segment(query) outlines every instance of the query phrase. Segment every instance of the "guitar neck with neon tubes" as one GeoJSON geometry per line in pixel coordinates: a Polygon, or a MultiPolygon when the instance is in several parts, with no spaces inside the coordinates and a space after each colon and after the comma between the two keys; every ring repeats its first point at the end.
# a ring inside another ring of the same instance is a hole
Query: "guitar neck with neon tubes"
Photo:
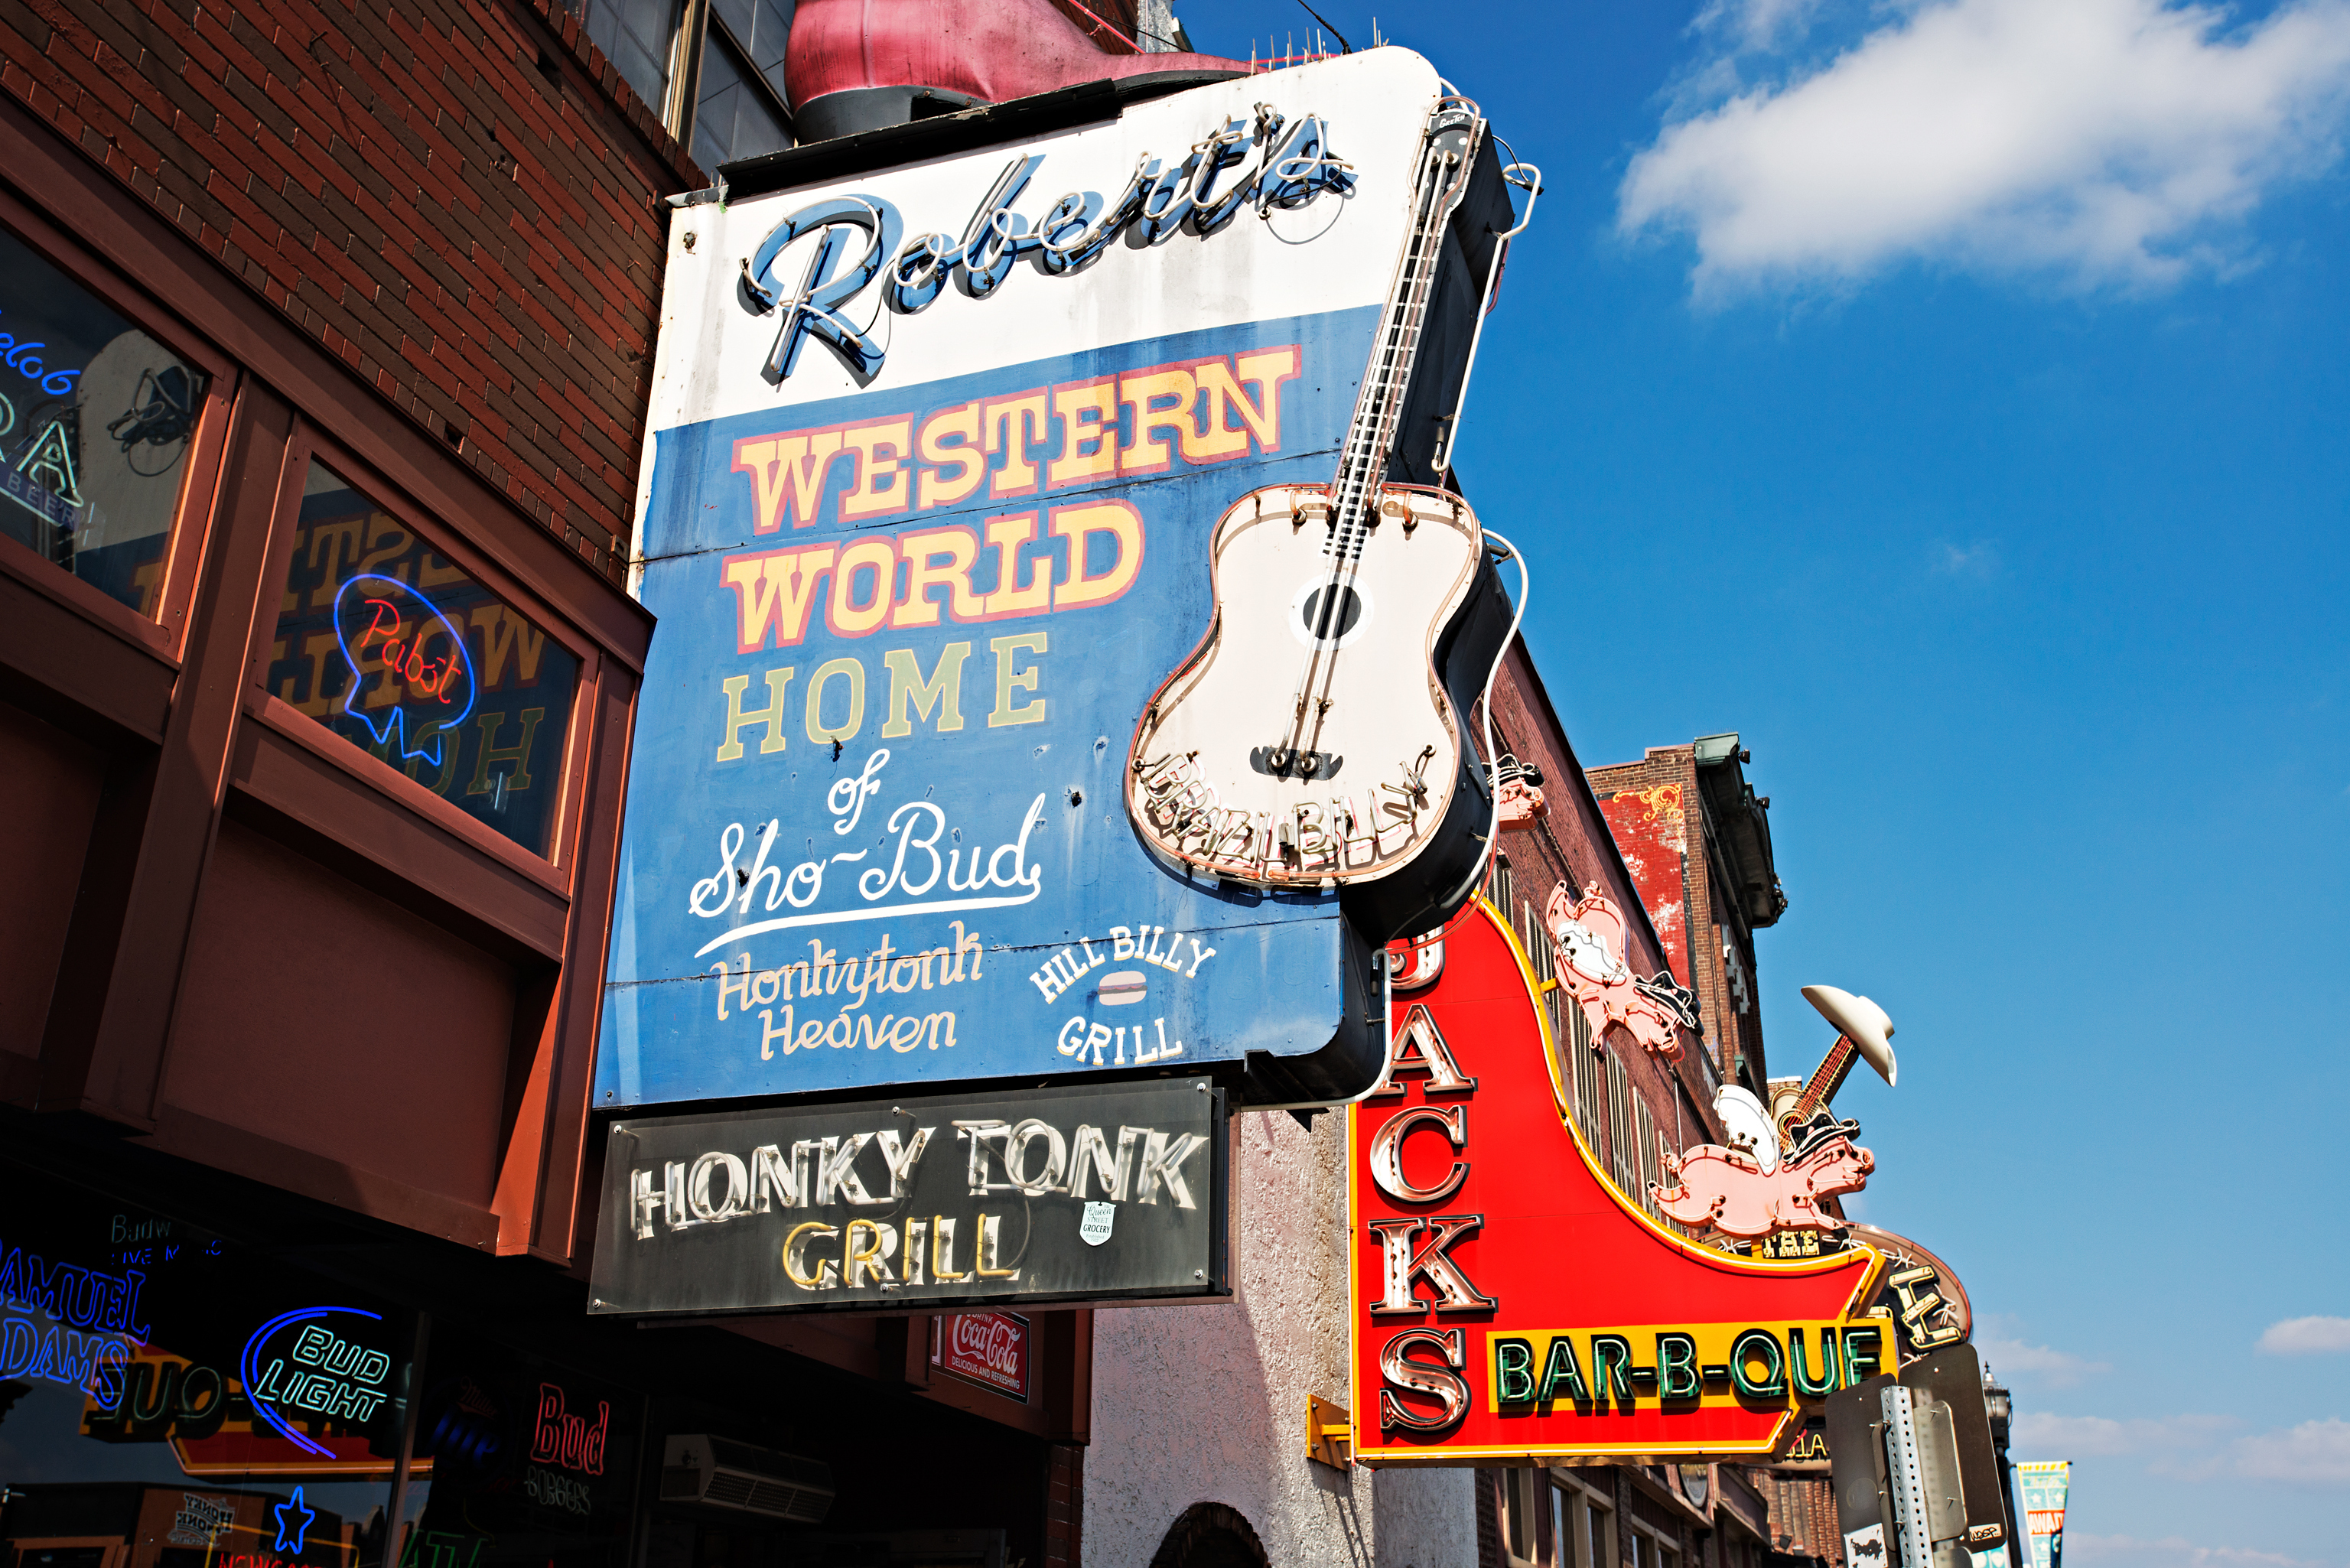
{"type": "Polygon", "coordinates": [[[1488,782],[1461,741],[1461,722],[1502,643],[1492,607],[1509,617],[1477,518],[1460,496],[1434,488],[1384,482],[1425,326],[1449,221],[1461,201],[1485,126],[1472,104],[1448,97],[1431,114],[1412,194],[1412,217],[1334,479],[1327,486],[1281,484],[1245,495],[1217,522],[1209,545],[1216,610],[1199,647],[1159,687],[1137,725],[1127,778],[1128,810],[1148,846],[1188,872],[1268,888],[1347,890],[1352,915],[1386,933],[1427,927],[1431,889],[1454,889],[1474,873],[1492,815],[1488,782]]]}
{"type": "Polygon", "coordinates": [[[1866,997],[1858,997],[1831,986],[1805,985],[1801,992],[1840,1033],[1811,1076],[1795,1092],[1779,1089],[1780,1081],[1773,1081],[1773,1122],[1783,1143],[1792,1141],[1795,1130],[1825,1109],[1860,1060],[1866,1060],[1891,1087],[1897,1082],[1898,1065],[1889,1041],[1896,1030],[1885,1011],[1866,997]]]}

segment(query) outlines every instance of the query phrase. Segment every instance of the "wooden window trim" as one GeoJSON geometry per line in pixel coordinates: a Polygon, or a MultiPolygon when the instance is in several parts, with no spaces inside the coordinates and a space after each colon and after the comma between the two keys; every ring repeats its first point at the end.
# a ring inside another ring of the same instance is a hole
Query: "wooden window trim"
{"type": "Polygon", "coordinates": [[[152,620],[10,540],[4,562],[13,573],[104,627],[147,647],[177,666],[183,656],[189,617],[206,544],[217,514],[218,490],[234,399],[241,379],[240,366],[185,324],[157,310],[153,299],[99,261],[78,238],[0,186],[0,223],[100,301],[207,376],[205,395],[185,456],[187,468],[171,526],[152,620]],[[26,576],[26,566],[37,563],[37,576],[26,576]]]}
{"type": "Polygon", "coordinates": [[[280,738],[345,775],[371,793],[394,803],[432,827],[458,839],[466,849],[568,901],[570,879],[525,850],[493,832],[400,772],[378,761],[345,738],[273,694],[248,688],[244,710],[247,716],[280,738]]]}
{"type": "Polygon", "coordinates": [[[479,852],[568,898],[576,869],[597,690],[603,673],[602,649],[552,607],[351,452],[314,426],[298,421],[287,451],[273,520],[262,594],[265,610],[257,618],[247,663],[248,713],[479,852]],[[267,691],[266,680],[283,585],[290,566],[307,475],[312,461],[324,464],[452,565],[458,567],[573,655],[580,666],[568,712],[552,841],[543,856],[504,836],[267,691]]]}
{"type": "MultiPolygon", "coordinates": [[[[0,201],[19,199],[75,214],[75,236],[153,299],[163,299],[241,372],[240,396],[260,385],[295,406],[336,420],[380,472],[395,476],[401,493],[479,526],[481,548],[498,560],[509,578],[575,606],[577,623],[613,659],[640,677],[654,620],[650,614],[545,525],[494,492],[458,456],[416,425],[260,295],[236,281],[144,202],[113,181],[95,178],[84,154],[11,99],[0,94],[0,201]]],[[[614,119],[609,127],[614,144],[658,182],[683,178],[649,147],[644,128],[614,119]]],[[[46,219],[31,225],[45,234],[58,233],[46,219]]]]}

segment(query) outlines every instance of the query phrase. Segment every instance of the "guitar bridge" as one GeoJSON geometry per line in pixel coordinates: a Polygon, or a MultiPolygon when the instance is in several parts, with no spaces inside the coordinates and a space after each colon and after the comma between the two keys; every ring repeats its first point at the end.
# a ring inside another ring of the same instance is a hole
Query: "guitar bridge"
{"type": "Polygon", "coordinates": [[[1249,764],[1259,774],[1273,777],[1297,777],[1303,779],[1327,779],[1335,776],[1343,765],[1343,756],[1325,752],[1293,752],[1280,747],[1256,747],[1249,753],[1249,764]]]}

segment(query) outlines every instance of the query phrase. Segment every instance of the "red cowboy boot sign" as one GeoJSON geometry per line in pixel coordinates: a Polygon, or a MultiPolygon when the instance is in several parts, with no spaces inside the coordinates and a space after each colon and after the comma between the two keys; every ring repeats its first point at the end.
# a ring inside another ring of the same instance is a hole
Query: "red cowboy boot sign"
{"type": "Polygon", "coordinates": [[[1487,1464],[1507,1459],[1732,1459],[1771,1455],[1801,1428],[1799,1405],[1894,1367],[1889,1319],[1856,1316],[1885,1265],[1870,1247],[1793,1261],[1743,1259],[1699,1243],[1653,1217],[1608,1179],[1569,1111],[1573,1035],[1555,1039],[1538,981],[1503,919],[1481,898],[1446,930],[1433,983],[1396,995],[1388,1073],[1378,1090],[1350,1111],[1355,1452],[1363,1464],[1487,1464]]]}

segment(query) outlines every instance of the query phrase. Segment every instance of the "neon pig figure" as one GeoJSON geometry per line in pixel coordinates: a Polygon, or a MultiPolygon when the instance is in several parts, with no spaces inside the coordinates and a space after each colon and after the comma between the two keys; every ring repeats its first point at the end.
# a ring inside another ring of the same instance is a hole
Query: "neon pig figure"
{"type": "Polygon", "coordinates": [[[437,767],[442,764],[443,735],[461,727],[476,700],[476,680],[462,629],[416,590],[395,577],[366,573],[348,579],[338,590],[335,606],[336,635],[354,680],[342,704],[343,711],[363,722],[379,745],[396,742],[401,760],[421,756],[437,767]],[[359,706],[365,684],[359,656],[372,651],[384,673],[406,684],[408,695],[380,720],[359,706]],[[450,651],[438,660],[426,658],[424,649],[435,624],[449,642],[450,651]],[[409,709],[412,704],[423,710],[411,725],[409,709]]]}

